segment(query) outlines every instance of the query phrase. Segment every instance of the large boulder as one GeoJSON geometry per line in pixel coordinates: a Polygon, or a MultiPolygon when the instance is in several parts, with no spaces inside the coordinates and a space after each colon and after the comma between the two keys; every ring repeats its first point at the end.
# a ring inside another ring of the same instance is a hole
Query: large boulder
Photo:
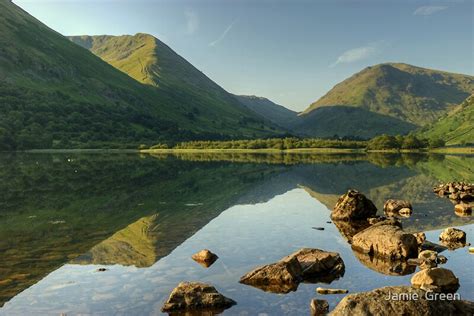
{"type": "Polygon", "coordinates": [[[375,205],[367,198],[361,193],[356,190],[351,189],[345,194],[340,197],[337,202],[331,214],[331,218],[334,220],[357,220],[366,219],[370,217],[374,217],[377,211],[375,205]]]}
{"type": "Polygon", "coordinates": [[[373,315],[382,316],[405,315],[441,316],[454,315],[473,315],[474,311],[474,303],[469,301],[465,301],[452,298],[453,294],[447,294],[452,299],[433,298],[435,294],[426,292],[423,290],[405,286],[389,286],[370,291],[346,295],[335,308],[330,315],[337,316],[360,315],[373,315]]]}
{"type": "Polygon", "coordinates": [[[418,244],[416,238],[411,234],[404,232],[399,225],[389,224],[385,222],[380,222],[356,234],[352,239],[352,248],[357,251],[371,255],[384,257],[392,260],[417,257],[418,253],[418,244]]]}
{"type": "Polygon", "coordinates": [[[196,282],[181,282],[172,292],[162,308],[162,312],[171,313],[189,311],[211,311],[219,313],[237,303],[231,299],[226,297],[221,294],[212,286],[204,283],[196,282]]]}
{"type": "Polygon", "coordinates": [[[241,277],[239,282],[256,287],[268,292],[279,293],[287,293],[296,290],[302,278],[303,273],[298,258],[294,257],[287,260],[262,266],[255,269],[241,277]]]}
{"type": "Polygon", "coordinates": [[[307,281],[311,281],[316,282],[316,281],[329,282],[343,275],[345,270],[345,266],[343,261],[339,254],[334,252],[328,252],[323,250],[311,248],[303,248],[288,256],[280,260],[283,262],[287,262],[296,258],[300,265],[303,279],[307,281]]]}
{"type": "Polygon", "coordinates": [[[432,291],[437,292],[441,292],[452,293],[456,292],[459,287],[459,281],[451,270],[438,267],[421,270],[411,278],[411,283],[414,287],[432,291]]]}

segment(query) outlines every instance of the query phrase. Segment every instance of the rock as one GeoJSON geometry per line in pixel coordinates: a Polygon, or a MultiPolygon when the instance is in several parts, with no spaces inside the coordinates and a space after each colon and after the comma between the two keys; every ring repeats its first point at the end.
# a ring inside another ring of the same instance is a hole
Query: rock
{"type": "Polygon", "coordinates": [[[397,225],[391,225],[381,222],[366,229],[353,236],[352,241],[352,247],[354,250],[376,256],[381,256],[393,260],[395,259],[410,258],[416,257],[418,253],[418,246],[416,238],[412,234],[406,233],[397,225]]]}
{"type": "Polygon", "coordinates": [[[162,308],[162,312],[175,312],[195,310],[212,310],[217,312],[222,311],[236,304],[236,302],[231,299],[226,297],[221,294],[212,286],[204,283],[196,282],[181,282],[171,293],[168,299],[162,308]]]}
{"type": "MultiPolygon", "coordinates": [[[[330,315],[335,316],[360,315],[373,315],[382,316],[405,315],[442,316],[453,315],[473,315],[474,311],[474,303],[451,298],[452,299],[432,299],[434,293],[428,293],[421,289],[418,289],[407,286],[388,286],[367,292],[363,292],[346,295],[335,308],[330,315]]],[[[446,297],[454,295],[452,294],[446,294],[446,297]]]]}
{"type": "Polygon", "coordinates": [[[398,213],[400,210],[405,209],[409,209],[411,213],[412,207],[412,206],[410,202],[405,200],[398,200],[390,199],[385,202],[384,207],[384,212],[387,214],[391,214],[398,213]]]}
{"type": "Polygon", "coordinates": [[[256,287],[268,292],[279,293],[287,293],[296,290],[300,281],[302,280],[302,271],[300,263],[296,257],[292,257],[287,260],[259,267],[241,277],[239,282],[256,287]]]}
{"type": "Polygon", "coordinates": [[[455,212],[455,213],[464,215],[470,215],[472,212],[472,208],[470,204],[464,203],[458,203],[460,204],[456,204],[454,208],[455,212]]]}
{"type": "Polygon", "coordinates": [[[316,288],[317,293],[322,294],[343,294],[348,293],[348,290],[346,289],[331,289],[318,287],[317,290],[316,288]]]}
{"type": "Polygon", "coordinates": [[[323,231],[324,229],[324,227],[312,227],[312,229],[323,231]]]}
{"type": "Polygon", "coordinates": [[[474,248],[469,248],[469,253],[472,253],[470,254],[474,253],[474,248]]]}
{"type": "Polygon", "coordinates": [[[450,242],[465,242],[466,240],[466,233],[462,230],[450,227],[446,229],[440,234],[439,238],[441,241],[450,242]]]}
{"type": "Polygon", "coordinates": [[[334,220],[357,220],[366,219],[370,217],[374,217],[377,211],[377,210],[374,204],[362,194],[355,190],[351,189],[345,194],[340,197],[337,202],[331,214],[331,218],[334,220]]]}
{"type": "Polygon", "coordinates": [[[315,283],[319,281],[326,282],[330,282],[344,274],[345,268],[344,262],[338,253],[332,252],[328,252],[323,250],[310,248],[302,248],[296,252],[282,259],[281,262],[289,262],[296,258],[300,265],[302,278],[307,281],[315,283]]]}
{"type": "Polygon", "coordinates": [[[460,194],[458,193],[451,193],[448,197],[449,199],[454,200],[460,200],[460,194]]]}
{"type": "Polygon", "coordinates": [[[403,208],[399,210],[398,214],[404,217],[410,217],[412,213],[412,210],[408,208],[403,208]]]}
{"type": "Polygon", "coordinates": [[[192,259],[197,262],[203,266],[207,268],[213,264],[218,258],[218,256],[207,249],[204,249],[193,255],[192,254],[192,259]]]}
{"type": "Polygon", "coordinates": [[[459,281],[451,270],[443,268],[437,267],[435,268],[430,268],[422,270],[415,274],[411,279],[411,283],[414,287],[432,291],[437,292],[452,293],[456,292],[459,287],[459,281]]]}
{"type": "Polygon", "coordinates": [[[104,272],[109,270],[105,268],[104,268],[99,268],[95,271],[98,272],[104,272]]]}
{"type": "Polygon", "coordinates": [[[437,259],[437,263],[440,264],[445,264],[448,260],[445,256],[441,255],[438,255],[437,259]]]}
{"type": "Polygon", "coordinates": [[[417,233],[412,234],[415,236],[418,246],[421,247],[421,246],[426,239],[426,236],[424,232],[421,232],[417,233]]]}
{"type": "MultiPolygon", "coordinates": [[[[386,258],[373,256],[363,253],[357,251],[353,251],[356,258],[363,264],[370,269],[386,275],[394,275],[392,276],[406,275],[414,273],[418,264],[418,262],[414,264],[410,264],[410,262],[403,260],[391,260],[386,258]]],[[[414,260],[410,259],[408,260],[414,260]]],[[[419,259],[414,259],[415,260],[419,259]]]]}
{"type": "Polygon", "coordinates": [[[371,225],[373,225],[380,222],[387,220],[387,218],[382,216],[377,216],[379,217],[372,217],[367,219],[368,223],[371,225]]]}
{"type": "Polygon", "coordinates": [[[316,299],[312,299],[310,305],[311,310],[311,314],[312,316],[325,315],[329,312],[329,305],[327,301],[326,300],[316,299]]]}
{"type": "Polygon", "coordinates": [[[421,252],[420,252],[418,256],[418,258],[420,261],[420,269],[425,269],[437,267],[437,260],[438,256],[437,252],[430,250],[425,250],[421,252]]]}

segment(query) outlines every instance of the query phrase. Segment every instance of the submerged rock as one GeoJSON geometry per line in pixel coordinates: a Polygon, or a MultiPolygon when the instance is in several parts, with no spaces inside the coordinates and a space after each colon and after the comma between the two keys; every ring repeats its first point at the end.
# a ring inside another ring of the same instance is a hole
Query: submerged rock
{"type": "MultiPolygon", "coordinates": [[[[330,315],[336,316],[359,315],[373,315],[382,316],[405,315],[442,316],[453,315],[472,315],[474,312],[474,303],[472,302],[453,299],[444,299],[436,298],[433,293],[428,293],[422,289],[418,289],[407,286],[389,286],[366,292],[362,292],[348,295],[343,298],[330,315]]],[[[451,293],[445,296],[453,296],[451,293]]]]}
{"type": "Polygon", "coordinates": [[[301,275],[304,280],[313,280],[313,281],[329,279],[329,282],[339,277],[344,274],[345,268],[344,262],[338,253],[332,252],[328,252],[323,250],[311,248],[303,248],[288,256],[280,260],[283,262],[292,261],[295,257],[301,266],[301,275]]]}
{"type": "Polygon", "coordinates": [[[435,267],[437,268],[430,268],[422,270],[415,274],[411,279],[411,283],[414,287],[432,291],[436,292],[455,293],[459,287],[459,281],[451,270],[443,268],[435,267]]]}
{"type": "Polygon", "coordinates": [[[162,308],[162,312],[202,311],[212,311],[218,313],[236,304],[236,302],[231,299],[226,297],[221,294],[212,286],[204,283],[196,282],[181,282],[171,293],[168,299],[162,308]]]}
{"type": "Polygon", "coordinates": [[[376,256],[381,256],[393,260],[395,259],[410,258],[416,257],[418,253],[418,246],[416,238],[411,234],[404,232],[399,225],[388,224],[385,222],[380,222],[356,234],[352,239],[352,248],[357,251],[376,256]]]}
{"type": "Polygon", "coordinates": [[[312,316],[325,315],[329,312],[329,305],[327,301],[326,300],[316,299],[312,299],[310,304],[311,314],[312,316]]]}
{"type": "Polygon", "coordinates": [[[401,210],[406,209],[408,209],[403,211],[404,213],[408,212],[410,215],[412,210],[412,206],[410,202],[406,200],[400,200],[388,199],[384,204],[384,212],[388,215],[399,213],[399,211],[401,215],[401,210]]]}
{"type": "Polygon", "coordinates": [[[337,202],[331,214],[331,218],[334,220],[357,220],[366,219],[370,217],[374,217],[377,211],[375,205],[367,198],[361,193],[356,190],[351,189],[345,194],[340,197],[337,202]]]}
{"type": "Polygon", "coordinates": [[[212,265],[218,258],[218,256],[207,249],[204,249],[193,255],[192,254],[192,259],[194,260],[206,268],[212,265]]]}
{"type": "Polygon", "coordinates": [[[296,290],[302,278],[303,271],[302,271],[300,263],[296,257],[293,257],[286,260],[275,263],[262,266],[255,269],[241,277],[239,282],[256,287],[268,292],[279,293],[287,293],[296,290]]]}

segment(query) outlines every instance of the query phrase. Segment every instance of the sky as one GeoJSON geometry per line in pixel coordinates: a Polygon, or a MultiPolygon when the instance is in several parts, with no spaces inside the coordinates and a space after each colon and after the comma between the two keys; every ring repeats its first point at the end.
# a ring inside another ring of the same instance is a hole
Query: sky
{"type": "Polygon", "coordinates": [[[14,0],[15,3],[44,23],[64,35],[116,35],[146,33],[154,35],[231,93],[262,96],[296,111],[301,111],[326,93],[337,83],[368,66],[385,62],[403,62],[422,67],[474,75],[474,0],[433,1],[405,0],[328,0],[312,1],[306,0],[135,0],[14,0]]]}

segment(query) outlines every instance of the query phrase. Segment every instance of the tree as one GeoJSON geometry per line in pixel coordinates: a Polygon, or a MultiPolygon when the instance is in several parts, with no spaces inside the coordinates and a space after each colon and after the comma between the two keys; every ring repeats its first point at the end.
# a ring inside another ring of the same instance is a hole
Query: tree
{"type": "Polygon", "coordinates": [[[430,149],[431,148],[435,148],[444,147],[445,145],[445,141],[443,139],[439,138],[433,138],[428,140],[430,149]]]}

